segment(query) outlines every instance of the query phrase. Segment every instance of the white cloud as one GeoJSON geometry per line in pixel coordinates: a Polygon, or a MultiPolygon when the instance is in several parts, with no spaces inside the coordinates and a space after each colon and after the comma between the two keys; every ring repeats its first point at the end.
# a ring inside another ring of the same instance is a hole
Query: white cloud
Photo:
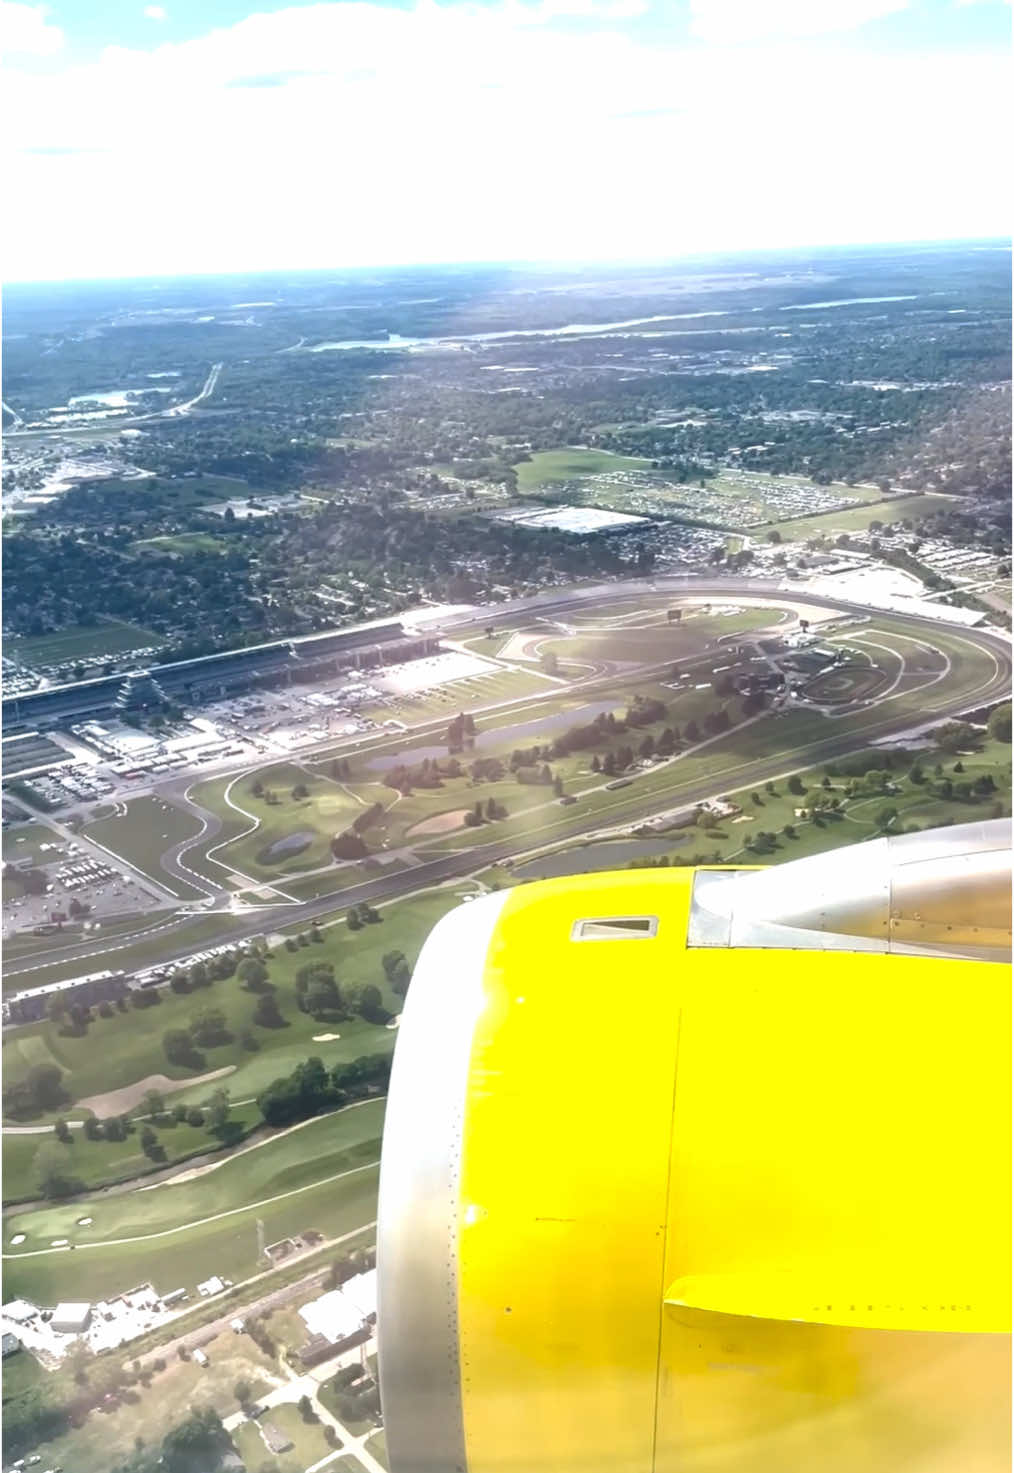
{"type": "Polygon", "coordinates": [[[167,20],[167,14],[166,10],[162,5],[152,4],[144,7],[143,14],[145,18],[155,21],[161,22],[167,20]]]}
{"type": "Polygon", "coordinates": [[[745,43],[763,39],[786,37],[812,37],[854,30],[870,21],[908,8],[908,0],[691,0],[691,30],[698,38],[714,43],[745,43]]]}
{"type": "Polygon", "coordinates": [[[257,14],[189,41],[140,49],[110,48],[92,65],[66,65],[54,74],[8,71],[5,199],[13,202],[6,242],[8,277],[244,269],[479,258],[644,256],[710,249],[984,233],[1004,226],[995,178],[1004,118],[1006,58],[974,53],[884,56],[815,41],[731,47],[643,43],[613,18],[618,0],[503,0],[487,5],[418,0],[412,10],[352,0],[257,14]]]}
{"type": "Polygon", "coordinates": [[[60,28],[49,23],[46,19],[49,8],[21,3],[16,0],[0,0],[0,47],[5,57],[24,56],[48,56],[58,51],[64,43],[64,34],[60,28]]]}

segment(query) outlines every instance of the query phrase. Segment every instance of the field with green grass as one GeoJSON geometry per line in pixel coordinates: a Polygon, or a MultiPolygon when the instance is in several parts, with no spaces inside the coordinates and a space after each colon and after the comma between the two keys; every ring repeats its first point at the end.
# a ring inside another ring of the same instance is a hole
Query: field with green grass
{"type": "MultiPolygon", "coordinates": [[[[72,1131],[70,1144],[60,1144],[51,1133],[6,1133],[3,1142],[3,1200],[7,1204],[39,1197],[39,1161],[49,1159],[59,1150],[69,1174],[89,1189],[138,1177],[171,1163],[222,1150],[224,1142],[237,1142],[263,1121],[254,1101],[233,1108],[222,1136],[217,1136],[205,1126],[197,1127],[184,1122],[157,1127],[156,1133],[166,1156],[162,1162],[153,1162],[141,1149],[137,1128],[124,1141],[90,1140],[80,1128],[72,1131]]],[[[218,1082],[209,1083],[203,1090],[203,1098],[209,1097],[218,1082]]],[[[68,1111],[72,1118],[81,1118],[83,1111],[68,1111]]],[[[176,1097],[168,1096],[170,1110],[176,1097]]]]}
{"type": "Polygon", "coordinates": [[[638,457],[627,457],[592,448],[569,448],[538,452],[529,459],[516,464],[518,490],[523,493],[543,486],[620,471],[643,471],[650,467],[650,460],[638,457]]]}
{"type": "Polygon", "coordinates": [[[73,1202],[9,1214],[4,1223],[5,1291],[49,1303],[66,1296],[85,1272],[93,1298],[150,1279],[164,1293],[181,1285],[192,1290],[198,1281],[215,1272],[237,1281],[268,1265],[257,1260],[257,1221],[263,1222],[266,1244],[301,1231],[315,1230],[331,1240],[374,1220],[384,1101],[379,1099],[324,1116],[247,1148],[189,1180],[171,1181],[121,1195],[81,1196],[73,1202]],[[76,1251],[49,1247],[58,1239],[68,1239],[76,1251]],[[27,1241],[12,1247],[11,1237],[23,1232],[27,1241]],[[94,1222],[82,1228],[77,1220],[90,1215],[94,1222]]]}
{"type": "Polygon", "coordinates": [[[56,856],[55,850],[48,853],[42,849],[42,845],[55,846],[62,851],[65,847],[65,841],[43,823],[28,822],[3,830],[2,841],[2,856],[6,863],[16,865],[28,860],[35,864],[47,862],[56,856]]]}
{"type": "Polygon", "coordinates": [[[136,869],[152,878],[158,884],[183,899],[200,898],[205,893],[187,882],[162,871],[159,860],[163,854],[176,844],[200,834],[202,825],[195,816],[159,798],[153,796],[132,799],[126,805],[126,814],[102,819],[87,825],[82,831],[84,836],[123,858],[136,869]]]}
{"type": "Polygon", "coordinates": [[[823,768],[804,775],[805,794],[791,794],[783,781],[746,790],[730,793],[742,813],[707,825],[651,834],[650,838],[609,839],[563,846],[514,866],[499,866],[482,877],[504,886],[520,881],[563,874],[625,868],[646,857],[684,864],[692,854],[717,854],[717,863],[775,864],[878,837],[885,831],[877,818],[888,809],[896,809],[898,818],[890,831],[901,832],[915,824],[921,829],[988,819],[996,803],[1009,815],[1011,806],[1010,746],[986,741],[975,755],[957,759],[953,753],[919,749],[919,762],[931,776],[937,763],[952,777],[954,761],[959,760],[969,781],[988,774],[996,784],[996,792],[973,802],[928,796],[925,783],[908,781],[903,769],[898,775],[897,792],[846,797],[847,779],[835,776],[823,787],[823,768]],[[756,855],[746,846],[752,835],[762,830],[777,833],[775,853],[756,855]],[[839,799],[840,811],[800,817],[820,796],[839,799]],[[786,825],[795,831],[788,835],[783,832],[786,825]]]}
{"type": "Polygon", "coordinates": [[[110,621],[95,625],[75,627],[37,636],[14,636],[5,642],[6,656],[22,665],[42,667],[95,657],[118,655],[134,649],[147,648],[160,643],[160,636],[147,629],[120,621],[110,621]]]}
{"type": "MultiPolygon", "coordinates": [[[[322,1424],[316,1421],[304,1423],[295,1404],[283,1404],[267,1410],[259,1421],[266,1425],[270,1424],[293,1444],[286,1452],[271,1454],[262,1436],[257,1423],[245,1422],[234,1433],[234,1441],[249,1470],[258,1473],[267,1466],[279,1473],[299,1473],[326,1457],[332,1451],[324,1436],[322,1424]]],[[[335,1464],[328,1464],[329,1471],[335,1464]]]]}
{"type": "Polygon", "coordinates": [[[678,481],[661,469],[653,469],[650,460],[616,455],[593,449],[569,449],[541,452],[516,466],[519,493],[555,500],[565,487],[568,498],[578,505],[596,505],[620,512],[648,515],[668,515],[724,529],[751,531],[763,528],[766,523],[779,524],[787,518],[807,516],[816,508],[880,502],[882,495],[876,488],[833,483],[824,487],[801,476],[777,476],[738,467],[727,467],[715,475],[692,482],[678,481]]]}
{"type": "Polygon", "coordinates": [[[132,544],[132,550],[141,553],[162,554],[203,552],[220,553],[228,549],[228,540],[206,532],[190,532],[163,535],[137,541],[132,544]]]}
{"type": "MultiPolygon", "coordinates": [[[[46,1443],[44,1467],[62,1466],[70,1473],[108,1473],[110,1467],[134,1454],[138,1436],[148,1448],[158,1443],[172,1428],[182,1422],[194,1408],[212,1404],[223,1416],[236,1407],[232,1389],[239,1380],[248,1381],[254,1394],[264,1394],[278,1380],[278,1369],[247,1336],[239,1337],[227,1331],[204,1345],[209,1364],[203,1368],[192,1360],[181,1361],[173,1356],[162,1371],[154,1373],[149,1387],[140,1386],[128,1392],[114,1409],[92,1412],[83,1423],[64,1436],[46,1443]]],[[[257,1473],[267,1459],[266,1455],[249,1466],[257,1473]]],[[[125,1347],[124,1359],[129,1358],[129,1347],[125,1347]]],[[[4,1363],[5,1383],[9,1362],[4,1363]]]]}
{"type": "Polygon", "coordinates": [[[777,530],[783,542],[799,541],[818,536],[834,537],[840,534],[867,530],[875,520],[885,525],[909,519],[915,519],[943,509],[952,504],[948,498],[931,494],[916,494],[911,496],[868,502],[861,506],[844,508],[840,510],[777,521],[752,529],[753,535],[761,537],[771,530],[777,530]]]}
{"type": "MultiPolygon", "coordinates": [[[[197,1084],[172,1098],[198,1103],[223,1083],[236,1102],[251,1097],[312,1053],[319,1053],[329,1066],[361,1055],[393,1049],[396,1032],[355,1018],[327,1028],[297,1008],[295,974],[307,962],[331,961],[339,982],[371,982],[380,987],[388,1011],[400,1012],[401,1001],[387,990],[381,959],[388,950],[402,950],[411,963],[435,921],[460,901],[456,889],[446,889],[391,904],[380,911],[383,920],[351,933],[343,922],[321,930],[322,941],[291,952],[280,946],[266,962],[284,1027],[266,1028],[252,1023],[257,997],[244,989],[236,977],[219,980],[198,993],[180,994],[161,988],[158,1006],[95,1018],[82,1036],[66,1036],[49,1020],[10,1031],[2,1053],[7,1083],[23,1079],[33,1064],[53,1063],[63,1071],[63,1085],[73,1102],[125,1087],[156,1073],[178,1080],[198,1078],[204,1072],[231,1066],[233,1073],[210,1085],[197,1084]],[[232,1041],[205,1051],[201,1070],[187,1069],[168,1061],[161,1043],[165,1032],[185,1026],[203,1007],[222,1010],[232,1041]],[[250,1029],[259,1047],[253,1053],[243,1046],[239,1034],[250,1029]],[[314,1044],[314,1033],[339,1032],[338,1041],[314,1044]]],[[[74,1119],[72,1106],[64,1112],[74,1119]]]]}

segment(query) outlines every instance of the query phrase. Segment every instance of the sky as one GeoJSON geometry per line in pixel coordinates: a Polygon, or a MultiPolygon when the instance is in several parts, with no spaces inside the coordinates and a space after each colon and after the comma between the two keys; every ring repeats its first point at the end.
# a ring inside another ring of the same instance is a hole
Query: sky
{"type": "Polygon", "coordinates": [[[273,5],[270,0],[53,0],[46,5],[0,0],[0,94],[3,98],[3,278],[18,281],[471,261],[660,259],[704,252],[847,243],[1003,236],[1008,232],[1010,4],[1005,0],[344,0],[273,5]]]}

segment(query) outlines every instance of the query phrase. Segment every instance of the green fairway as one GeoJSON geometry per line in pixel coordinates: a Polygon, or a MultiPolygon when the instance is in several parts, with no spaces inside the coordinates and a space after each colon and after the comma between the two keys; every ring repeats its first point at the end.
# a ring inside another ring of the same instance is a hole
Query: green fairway
{"type": "Polygon", "coordinates": [[[159,885],[184,899],[199,898],[205,893],[196,887],[161,870],[160,857],[173,846],[200,833],[202,825],[194,816],[155,796],[131,799],[127,804],[125,816],[102,819],[87,826],[83,831],[84,836],[123,858],[135,868],[155,880],[159,885]]]}
{"type": "MultiPolygon", "coordinates": [[[[356,1019],[325,1027],[296,1007],[295,973],[309,962],[332,961],[339,982],[371,982],[380,987],[389,1012],[400,1012],[401,1001],[388,991],[380,957],[387,951],[402,950],[411,963],[435,921],[459,902],[454,890],[441,890],[384,907],[382,921],[351,933],[343,923],[322,930],[322,941],[291,952],[280,946],[266,964],[285,1027],[265,1028],[252,1023],[257,997],[244,989],[236,977],[217,981],[209,988],[183,995],[161,988],[158,1006],[96,1018],[81,1037],[61,1035],[53,1022],[47,1021],[11,1031],[3,1052],[7,1082],[21,1080],[36,1063],[54,1063],[64,1071],[63,1086],[76,1101],[162,1073],[173,1079],[194,1078],[196,1072],[168,1062],[161,1042],[166,1031],[183,1027],[203,1008],[222,1009],[233,1041],[205,1051],[204,1072],[230,1066],[235,1071],[223,1079],[234,1101],[249,1098],[312,1053],[319,1053],[327,1065],[349,1061],[360,1055],[393,1049],[395,1031],[356,1019]],[[250,1029],[259,1046],[253,1053],[243,1046],[239,1034],[250,1029]],[[314,1033],[339,1032],[340,1040],[314,1045],[314,1033]]],[[[215,1085],[198,1085],[172,1097],[187,1102],[205,1100],[215,1085]]]]}
{"type": "MultiPolygon", "coordinates": [[[[70,1145],[59,1145],[68,1172],[89,1189],[129,1179],[163,1165],[201,1153],[216,1152],[223,1143],[205,1127],[195,1127],[183,1122],[156,1128],[156,1135],[166,1154],[164,1161],[155,1163],[141,1150],[138,1129],[121,1142],[88,1139],[83,1130],[73,1129],[70,1145]]],[[[39,1194],[39,1173],[36,1162],[40,1149],[49,1157],[58,1144],[49,1131],[43,1134],[6,1133],[3,1140],[3,1199],[7,1203],[36,1198],[39,1194]]],[[[239,1139],[262,1121],[255,1103],[232,1108],[229,1118],[229,1128],[239,1139]]],[[[200,1098],[207,1098],[216,1086],[211,1082],[200,1091],[200,1098]]],[[[169,1096],[170,1109],[178,1096],[169,1096]]]]}
{"type": "Polygon", "coordinates": [[[76,1275],[86,1272],[93,1297],[151,1278],[163,1293],[178,1286],[191,1287],[212,1272],[238,1280],[268,1265],[257,1262],[256,1221],[264,1222],[266,1243],[309,1229],[333,1238],[373,1220],[384,1103],[381,1099],[320,1118],[246,1150],[196,1178],[117,1196],[82,1197],[69,1204],[20,1213],[5,1220],[5,1292],[39,1297],[44,1304],[65,1296],[76,1275]],[[63,1237],[78,1250],[41,1251],[63,1237]],[[25,1232],[26,1243],[11,1248],[10,1237],[25,1232]],[[78,1218],[92,1216],[92,1224],[78,1227],[78,1218]]]}
{"type": "Polygon", "coordinates": [[[149,630],[124,622],[112,620],[101,624],[80,626],[37,636],[14,636],[6,642],[6,655],[21,664],[40,667],[107,655],[112,656],[132,650],[159,645],[162,637],[149,630]]]}
{"type": "Polygon", "coordinates": [[[651,465],[649,460],[638,457],[627,457],[592,448],[569,448],[538,452],[529,459],[516,464],[518,490],[524,492],[548,484],[595,476],[605,472],[632,470],[643,471],[651,465]]]}

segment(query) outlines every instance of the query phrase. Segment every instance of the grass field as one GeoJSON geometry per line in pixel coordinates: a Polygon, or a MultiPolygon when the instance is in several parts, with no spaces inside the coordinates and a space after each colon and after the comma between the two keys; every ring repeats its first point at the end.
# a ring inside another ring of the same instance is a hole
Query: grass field
{"type": "Polygon", "coordinates": [[[5,1290],[48,1303],[65,1296],[85,1272],[92,1298],[150,1278],[163,1293],[180,1286],[189,1288],[215,1272],[237,1281],[268,1265],[258,1262],[256,1223],[262,1220],[267,1244],[298,1231],[313,1229],[332,1239],[375,1218],[375,1197],[384,1104],[380,1099],[320,1118],[235,1156],[199,1177],[117,1196],[97,1195],[10,1216],[5,1220],[5,1290]],[[77,1250],[44,1251],[54,1239],[68,1238],[77,1250]],[[11,1248],[14,1233],[26,1233],[25,1244],[11,1248]],[[76,1226],[83,1215],[95,1218],[91,1226],[76,1226]]]}
{"type": "Polygon", "coordinates": [[[227,550],[227,540],[205,532],[192,532],[158,536],[134,542],[131,547],[134,552],[162,554],[204,552],[219,553],[227,550]]]}
{"type": "MultiPolygon", "coordinates": [[[[121,1142],[88,1139],[82,1130],[73,1130],[71,1145],[59,1145],[51,1134],[6,1134],[3,1139],[3,1196],[5,1204],[38,1196],[38,1171],[35,1160],[43,1147],[48,1156],[57,1146],[64,1155],[68,1170],[89,1189],[132,1178],[153,1169],[153,1163],[141,1150],[137,1131],[121,1142]]],[[[166,1153],[164,1165],[200,1153],[215,1152],[223,1143],[206,1128],[180,1124],[157,1128],[156,1133],[166,1153]]],[[[255,1103],[234,1107],[229,1116],[229,1138],[239,1138],[261,1123],[261,1115],[255,1103]]],[[[204,1087],[203,1097],[210,1095],[218,1082],[213,1082],[204,1087]]],[[[177,1097],[169,1096],[170,1107],[177,1097]]]]}
{"type": "MultiPolygon", "coordinates": [[[[62,1466],[73,1473],[108,1473],[110,1467],[134,1454],[137,1436],[150,1448],[196,1407],[213,1404],[223,1416],[236,1407],[232,1389],[238,1380],[247,1380],[254,1392],[268,1390],[278,1370],[247,1336],[239,1337],[227,1331],[204,1346],[210,1364],[202,1368],[193,1361],[168,1360],[165,1371],[154,1374],[150,1388],[137,1388],[132,1397],[109,1412],[93,1412],[84,1423],[63,1437],[45,1444],[45,1460],[41,1467],[62,1466]]],[[[249,1465],[258,1473],[268,1454],[261,1443],[262,1459],[249,1465]]],[[[10,1362],[4,1363],[5,1382],[10,1362]]]]}
{"type": "MultiPolygon", "coordinates": [[[[271,1454],[262,1436],[257,1423],[246,1422],[236,1429],[233,1440],[248,1469],[255,1473],[268,1467],[279,1473],[299,1473],[326,1457],[331,1450],[324,1436],[322,1425],[318,1422],[304,1423],[295,1405],[284,1404],[269,1409],[260,1420],[265,1424],[270,1424],[292,1442],[292,1447],[283,1453],[271,1454]]],[[[334,1468],[335,1464],[330,1463],[328,1469],[334,1468]]]]}
{"type": "MultiPolygon", "coordinates": [[[[221,1008],[234,1035],[251,1026],[261,1048],[252,1054],[237,1041],[206,1050],[204,1071],[235,1065],[235,1072],[222,1080],[236,1102],[250,1097],[315,1051],[329,1064],[393,1048],[395,1031],[355,1019],[327,1029],[296,1008],[295,973],[308,962],[332,961],[340,982],[372,982],[380,986],[390,1012],[400,1011],[401,1001],[386,991],[381,958],[387,950],[402,950],[411,963],[435,921],[460,901],[454,890],[444,890],[391,904],[382,911],[383,920],[351,934],[343,923],[324,929],[322,942],[291,953],[280,947],[268,961],[269,975],[286,1027],[269,1029],[251,1025],[256,999],[234,978],[218,981],[201,993],[180,995],[162,988],[159,1005],[95,1020],[83,1037],[63,1037],[50,1020],[10,1032],[3,1050],[5,1077],[13,1083],[37,1063],[54,1063],[64,1071],[64,1086],[75,1100],[128,1085],[158,1072],[175,1079],[195,1078],[194,1072],[168,1063],[161,1043],[165,1031],[185,1026],[199,1008],[221,1008]],[[314,1045],[313,1034],[328,1031],[340,1032],[339,1042],[314,1045]]],[[[172,1097],[188,1102],[205,1099],[215,1085],[198,1085],[172,1097]]]]}
{"type": "Polygon", "coordinates": [[[331,864],[330,838],[350,827],[354,819],[380,795],[379,790],[362,798],[318,770],[312,771],[291,763],[276,763],[236,780],[205,784],[194,792],[194,799],[223,819],[227,827],[212,843],[219,860],[256,880],[331,864]],[[292,793],[297,784],[306,788],[308,795],[297,799],[292,793]],[[255,819],[259,827],[245,834],[255,819]],[[260,795],[253,790],[256,784],[262,788],[260,795]]]}
{"type": "Polygon", "coordinates": [[[569,449],[541,452],[515,467],[521,494],[555,496],[563,484],[577,504],[602,506],[622,513],[670,515],[732,530],[752,531],[792,516],[806,516],[813,507],[880,501],[881,493],[875,488],[834,483],[823,487],[803,476],[780,476],[731,466],[698,482],[681,482],[652,467],[650,460],[611,454],[598,449],[569,449]]]}
{"type": "Polygon", "coordinates": [[[21,664],[37,667],[49,666],[86,658],[117,655],[134,649],[151,647],[160,643],[160,636],[141,627],[118,621],[111,621],[91,626],[81,626],[38,636],[14,636],[6,642],[5,655],[21,664]]]}
{"type": "Polygon", "coordinates": [[[756,536],[761,537],[770,530],[777,530],[783,542],[797,541],[821,535],[831,537],[844,533],[867,530],[874,520],[886,525],[908,519],[914,519],[945,508],[952,504],[948,498],[927,494],[887,500],[878,500],[861,506],[775,522],[753,529],[756,536]]]}
{"type": "MultiPolygon", "coordinates": [[[[1010,746],[987,741],[979,753],[961,759],[969,780],[988,773],[996,783],[997,793],[973,803],[927,797],[923,787],[899,777],[900,792],[846,800],[843,795],[846,779],[834,777],[827,791],[821,785],[821,768],[804,777],[807,795],[789,794],[783,781],[776,784],[773,795],[762,785],[733,795],[743,811],[738,820],[728,819],[704,829],[693,828],[648,839],[574,844],[521,864],[518,877],[504,866],[484,876],[505,887],[517,879],[624,868],[640,854],[667,855],[671,862],[685,862],[693,853],[717,853],[719,862],[758,864],[779,863],[874,838],[881,833],[876,816],[889,806],[898,809],[900,828],[915,824],[922,828],[977,821],[987,817],[996,801],[1009,813],[1011,800],[1010,746]],[[798,817],[796,812],[822,793],[841,799],[844,817],[826,817],[822,826],[798,817]],[[777,850],[772,856],[753,855],[744,844],[759,829],[778,834],[777,850]],[[785,824],[797,830],[792,838],[781,834],[785,824]]],[[[927,750],[918,760],[930,771],[938,760],[949,775],[956,757],[927,750]]]]}
{"type": "Polygon", "coordinates": [[[65,841],[42,823],[29,822],[3,831],[2,840],[2,855],[5,862],[16,865],[26,860],[30,860],[34,863],[45,862],[50,858],[56,857],[54,851],[47,855],[41,848],[42,844],[58,846],[62,850],[65,846],[65,841]]]}
{"type": "Polygon", "coordinates": [[[627,457],[591,448],[569,448],[538,452],[528,460],[518,463],[514,468],[517,473],[519,491],[526,492],[548,484],[601,475],[606,472],[647,470],[651,461],[638,457],[627,457]]]}
{"type": "Polygon", "coordinates": [[[159,885],[184,899],[200,898],[204,893],[195,886],[162,871],[159,862],[161,855],[174,845],[200,833],[202,824],[192,815],[156,797],[142,797],[127,802],[125,816],[105,818],[87,825],[82,832],[88,838],[123,858],[136,869],[149,876],[159,885]]]}

